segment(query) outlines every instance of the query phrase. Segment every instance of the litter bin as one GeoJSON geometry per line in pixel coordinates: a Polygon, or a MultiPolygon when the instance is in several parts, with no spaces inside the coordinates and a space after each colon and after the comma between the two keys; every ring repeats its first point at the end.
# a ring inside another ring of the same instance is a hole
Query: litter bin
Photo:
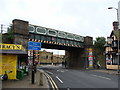
{"type": "Polygon", "coordinates": [[[24,76],[24,71],[19,69],[17,71],[17,79],[18,79],[22,80],[24,76]]]}

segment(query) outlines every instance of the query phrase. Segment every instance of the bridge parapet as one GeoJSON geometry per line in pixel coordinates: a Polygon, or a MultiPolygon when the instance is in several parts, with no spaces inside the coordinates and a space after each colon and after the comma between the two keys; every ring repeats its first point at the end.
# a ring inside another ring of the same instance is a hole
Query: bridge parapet
{"type": "Polygon", "coordinates": [[[76,41],[84,42],[84,37],[79,35],[74,34],[66,32],[53,29],[42,27],[41,26],[37,26],[29,24],[29,32],[33,33],[38,34],[46,35],[56,37],[68,39],[76,41]]]}
{"type": "Polygon", "coordinates": [[[34,25],[31,25],[30,23],[29,28],[29,33],[31,34],[30,37],[31,35],[30,39],[35,39],[43,43],[55,44],[60,45],[70,46],[74,47],[78,47],[82,48],[83,46],[84,41],[84,37],[82,36],[70,33],[69,33],[62,31],[57,30],[43,27],[34,25]]]}

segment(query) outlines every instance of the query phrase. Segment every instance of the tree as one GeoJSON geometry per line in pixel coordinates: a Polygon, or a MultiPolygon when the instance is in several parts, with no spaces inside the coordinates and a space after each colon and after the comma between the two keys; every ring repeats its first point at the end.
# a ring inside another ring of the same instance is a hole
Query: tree
{"type": "Polygon", "coordinates": [[[9,25],[11,26],[7,28],[7,33],[4,33],[2,36],[3,41],[2,39],[3,43],[7,43],[12,44],[13,42],[14,37],[13,32],[12,25],[9,25]]]}
{"type": "Polygon", "coordinates": [[[105,38],[103,37],[97,37],[95,41],[94,42],[94,57],[95,55],[94,65],[97,65],[97,63],[99,60],[101,67],[105,68],[106,60],[105,62],[105,57],[103,53],[104,53],[104,46],[106,42],[105,38]]]}
{"type": "Polygon", "coordinates": [[[13,33],[13,29],[11,24],[7,31],[8,35],[7,37],[12,44],[13,41],[13,37],[14,39],[13,33]]]}

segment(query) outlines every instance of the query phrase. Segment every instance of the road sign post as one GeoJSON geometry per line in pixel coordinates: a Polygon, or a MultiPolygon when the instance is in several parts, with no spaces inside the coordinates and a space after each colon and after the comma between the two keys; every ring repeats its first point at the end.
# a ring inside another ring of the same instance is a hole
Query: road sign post
{"type": "Polygon", "coordinates": [[[34,84],[35,79],[34,81],[35,77],[35,74],[34,76],[35,70],[35,64],[34,63],[35,57],[34,53],[35,55],[35,50],[41,50],[41,43],[37,42],[33,42],[32,41],[28,42],[28,50],[33,50],[33,54],[32,67],[32,74],[31,72],[32,76],[31,78],[32,80],[32,84],[34,84]]]}

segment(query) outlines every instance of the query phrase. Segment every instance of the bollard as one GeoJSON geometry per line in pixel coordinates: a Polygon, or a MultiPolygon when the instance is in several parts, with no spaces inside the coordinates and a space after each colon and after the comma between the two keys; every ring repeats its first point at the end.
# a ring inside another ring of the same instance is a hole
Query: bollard
{"type": "Polygon", "coordinates": [[[39,85],[43,86],[43,74],[44,73],[40,72],[40,78],[39,85]]]}
{"type": "Polygon", "coordinates": [[[39,70],[38,71],[38,85],[43,86],[43,71],[39,70]]]}

